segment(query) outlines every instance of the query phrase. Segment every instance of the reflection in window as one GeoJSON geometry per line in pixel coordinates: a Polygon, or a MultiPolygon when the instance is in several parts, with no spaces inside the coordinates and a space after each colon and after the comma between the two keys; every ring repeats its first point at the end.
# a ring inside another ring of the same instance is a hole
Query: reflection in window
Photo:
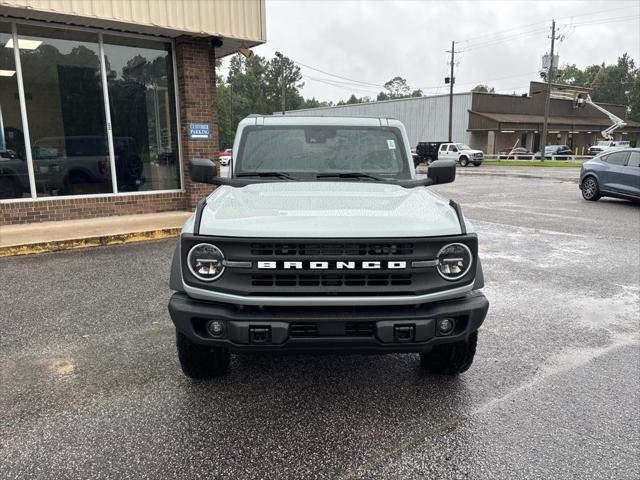
{"type": "Polygon", "coordinates": [[[175,105],[172,58],[169,44],[144,40],[104,36],[104,46],[108,83],[110,107],[119,191],[144,190],[163,190],[180,188],[175,105]]]}
{"type": "Polygon", "coordinates": [[[11,30],[11,25],[7,23],[0,23],[0,199],[30,197],[30,192],[27,163],[25,150],[17,83],[17,79],[11,30]]]}
{"type": "Polygon", "coordinates": [[[18,25],[19,44],[35,175],[38,196],[101,193],[112,192],[111,174],[105,126],[105,116],[98,42],[98,34],[56,29],[18,25]]]}

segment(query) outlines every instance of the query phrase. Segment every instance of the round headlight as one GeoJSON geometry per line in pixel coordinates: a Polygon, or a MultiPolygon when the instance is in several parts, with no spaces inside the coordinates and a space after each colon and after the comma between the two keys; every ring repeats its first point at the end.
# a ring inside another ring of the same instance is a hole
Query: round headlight
{"type": "Polygon", "coordinates": [[[220,249],[211,244],[204,243],[200,243],[191,248],[187,257],[187,262],[189,269],[194,276],[200,280],[205,281],[213,281],[220,277],[224,271],[224,256],[220,249]]]}
{"type": "Polygon", "coordinates": [[[437,269],[439,273],[444,279],[453,281],[461,278],[466,275],[470,268],[472,263],[472,255],[470,250],[466,245],[459,243],[454,243],[444,246],[438,253],[437,258],[438,262],[437,269]]]}

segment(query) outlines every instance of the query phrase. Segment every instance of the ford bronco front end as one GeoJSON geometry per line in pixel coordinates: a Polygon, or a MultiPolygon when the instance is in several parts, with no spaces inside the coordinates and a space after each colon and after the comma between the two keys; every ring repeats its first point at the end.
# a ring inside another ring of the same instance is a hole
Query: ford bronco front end
{"type": "Polygon", "coordinates": [[[332,351],[370,353],[420,353],[423,366],[431,372],[455,374],[468,370],[474,357],[478,330],[488,311],[488,301],[479,290],[484,284],[476,234],[457,204],[431,191],[427,186],[455,179],[455,162],[444,161],[433,162],[425,179],[416,179],[405,130],[397,120],[364,118],[253,117],[243,120],[238,126],[231,177],[217,178],[214,163],[199,158],[191,161],[191,179],[219,185],[213,193],[200,201],[194,214],[185,225],[173,258],[170,284],[174,292],[168,308],[176,328],[179,359],[185,374],[198,379],[222,375],[228,368],[230,353],[258,351],[332,351]]]}

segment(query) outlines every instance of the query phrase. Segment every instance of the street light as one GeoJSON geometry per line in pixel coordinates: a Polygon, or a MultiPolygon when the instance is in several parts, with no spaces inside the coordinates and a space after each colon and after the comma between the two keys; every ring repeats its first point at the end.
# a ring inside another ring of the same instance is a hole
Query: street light
{"type": "Polygon", "coordinates": [[[282,54],[276,50],[275,55],[275,56],[279,58],[281,62],[281,85],[282,91],[281,95],[282,109],[282,115],[285,115],[286,106],[285,97],[285,92],[284,69],[285,67],[284,62],[284,58],[282,54]]]}

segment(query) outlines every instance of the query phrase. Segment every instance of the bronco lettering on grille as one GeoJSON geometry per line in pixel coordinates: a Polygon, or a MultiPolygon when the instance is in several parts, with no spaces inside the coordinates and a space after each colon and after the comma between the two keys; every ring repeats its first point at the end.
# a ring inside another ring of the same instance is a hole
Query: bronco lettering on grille
{"type": "Polygon", "coordinates": [[[407,261],[304,261],[258,261],[257,264],[258,269],[273,269],[296,270],[327,270],[331,269],[340,270],[367,269],[407,269],[407,261]]]}

